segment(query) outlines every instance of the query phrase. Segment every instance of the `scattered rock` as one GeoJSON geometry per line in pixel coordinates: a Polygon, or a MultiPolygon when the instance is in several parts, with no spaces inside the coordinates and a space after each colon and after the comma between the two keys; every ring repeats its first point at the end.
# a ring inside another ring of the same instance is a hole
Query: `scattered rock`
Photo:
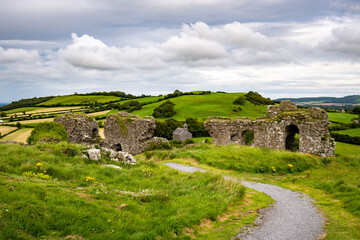
{"type": "Polygon", "coordinates": [[[91,160],[97,161],[101,159],[101,154],[100,149],[89,149],[91,150],[86,150],[87,154],[88,154],[88,158],[91,160]]]}
{"type": "Polygon", "coordinates": [[[6,140],[8,141],[0,142],[0,144],[19,144],[19,142],[10,140],[6,140]]]}
{"type": "Polygon", "coordinates": [[[116,169],[123,169],[119,166],[109,164],[103,166],[110,167],[116,169]]]}

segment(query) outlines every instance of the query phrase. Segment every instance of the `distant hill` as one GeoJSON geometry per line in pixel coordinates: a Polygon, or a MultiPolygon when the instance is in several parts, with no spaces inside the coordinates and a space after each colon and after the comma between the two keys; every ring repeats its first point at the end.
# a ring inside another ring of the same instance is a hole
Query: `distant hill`
{"type": "Polygon", "coordinates": [[[360,95],[351,95],[339,98],[333,97],[314,97],[294,98],[284,98],[274,99],[277,101],[289,100],[298,104],[309,105],[351,105],[360,104],[360,95]]]}

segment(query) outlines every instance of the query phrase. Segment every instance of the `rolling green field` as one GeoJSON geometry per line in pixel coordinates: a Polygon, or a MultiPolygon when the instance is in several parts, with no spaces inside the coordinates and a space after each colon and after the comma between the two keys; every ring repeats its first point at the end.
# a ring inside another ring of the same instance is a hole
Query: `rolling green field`
{"type": "Polygon", "coordinates": [[[123,100],[115,103],[119,103],[121,104],[131,101],[137,101],[143,104],[145,103],[145,104],[153,102],[155,102],[159,99],[163,97],[152,96],[150,97],[146,97],[133,99],[123,100]]]}
{"type": "Polygon", "coordinates": [[[94,102],[96,101],[100,103],[105,103],[107,102],[121,100],[121,98],[120,97],[112,96],[90,95],[84,96],[74,95],[70,95],[72,96],[64,96],[56,97],[45,102],[38,104],[39,105],[57,105],[55,104],[68,105],[81,104],[85,102],[89,103],[90,102],[94,102]]]}
{"type": "Polygon", "coordinates": [[[340,122],[338,123],[343,123],[347,124],[352,123],[351,120],[351,119],[356,118],[358,118],[358,115],[345,113],[334,113],[330,112],[329,111],[328,116],[329,121],[340,122]]]}
{"type": "Polygon", "coordinates": [[[347,155],[351,155],[360,156],[360,145],[351,144],[340,142],[336,142],[336,147],[335,152],[336,154],[347,155]]]}
{"type": "Polygon", "coordinates": [[[22,113],[23,111],[28,112],[28,111],[32,111],[40,109],[44,109],[40,107],[22,107],[24,108],[19,108],[7,111],[4,112],[8,114],[17,113],[22,113]]]}
{"type": "MultiPolygon", "coordinates": [[[[267,111],[267,106],[260,106],[256,105],[246,102],[245,105],[241,106],[243,110],[238,113],[232,112],[233,106],[233,102],[237,97],[245,95],[245,93],[229,93],[225,94],[221,93],[213,93],[206,95],[187,95],[174,98],[170,99],[175,105],[175,111],[178,113],[171,118],[178,120],[184,120],[189,117],[198,118],[198,120],[204,120],[210,116],[224,116],[226,117],[247,116],[255,118],[264,115],[267,111]]],[[[167,100],[151,104],[145,106],[140,110],[135,111],[132,113],[142,117],[147,116],[152,116],[153,110],[167,100]]]]}
{"type": "Polygon", "coordinates": [[[360,128],[356,128],[354,129],[350,129],[344,130],[334,131],[332,132],[337,133],[351,136],[360,137],[360,128]]]}
{"type": "Polygon", "coordinates": [[[22,128],[24,129],[20,129],[0,139],[0,142],[4,142],[9,140],[18,142],[22,143],[26,143],[27,138],[29,137],[33,129],[31,128],[22,128]]]}

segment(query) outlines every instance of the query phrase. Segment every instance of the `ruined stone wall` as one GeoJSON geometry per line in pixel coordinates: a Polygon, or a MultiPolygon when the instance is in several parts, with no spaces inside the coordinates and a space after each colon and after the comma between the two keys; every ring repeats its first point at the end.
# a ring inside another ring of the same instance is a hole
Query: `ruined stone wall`
{"type": "Polygon", "coordinates": [[[99,130],[97,125],[97,121],[92,117],[88,116],[84,114],[75,114],[69,113],[62,116],[56,117],[53,122],[57,122],[63,125],[67,132],[69,137],[69,141],[75,143],[92,143],[99,138],[99,130]]]}
{"type": "Polygon", "coordinates": [[[286,101],[281,103],[279,107],[274,106],[268,107],[269,111],[267,115],[256,120],[244,119],[240,118],[233,120],[234,119],[220,117],[214,118],[209,118],[204,125],[212,138],[214,144],[219,145],[236,144],[245,145],[244,131],[249,130],[254,133],[254,137],[252,145],[258,147],[264,147],[276,149],[286,149],[291,150],[294,146],[295,134],[299,132],[299,152],[314,154],[322,156],[333,156],[335,149],[335,142],[330,137],[328,129],[328,123],[327,114],[319,108],[312,108],[308,110],[298,110],[295,104],[286,101]]]}
{"type": "Polygon", "coordinates": [[[150,141],[153,136],[154,131],[156,126],[154,117],[141,118],[135,115],[132,115],[128,113],[122,112],[120,113],[114,114],[107,116],[104,125],[105,144],[108,148],[113,149],[119,151],[123,151],[127,152],[131,154],[137,154],[145,150],[146,144],[150,141]]]}
{"type": "Polygon", "coordinates": [[[69,142],[78,143],[92,143],[99,138],[99,129],[96,120],[92,117],[86,116],[85,114],[69,113],[65,114],[65,115],[55,118],[54,121],[59,123],[63,125],[67,132],[69,136],[69,142]]]}

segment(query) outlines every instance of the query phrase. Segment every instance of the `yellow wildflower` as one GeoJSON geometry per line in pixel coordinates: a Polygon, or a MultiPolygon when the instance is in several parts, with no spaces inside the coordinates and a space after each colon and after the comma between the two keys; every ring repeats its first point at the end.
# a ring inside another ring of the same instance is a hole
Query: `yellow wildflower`
{"type": "Polygon", "coordinates": [[[274,167],[272,167],[272,169],[275,173],[276,172],[276,168],[274,167]]]}
{"type": "Polygon", "coordinates": [[[291,168],[294,166],[292,164],[288,164],[288,167],[291,168]]]}
{"type": "Polygon", "coordinates": [[[87,182],[88,181],[94,181],[95,179],[96,178],[92,177],[89,176],[85,178],[87,182]]]}
{"type": "Polygon", "coordinates": [[[312,155],[308,153],[306,155],[309,157],[313,156],[312,155]]]}
{"type": "Polygon", "coordinates": [[[39,170],[42,169],[43,165],[42,163],[38,162],[36,165],[39,170]]]}

